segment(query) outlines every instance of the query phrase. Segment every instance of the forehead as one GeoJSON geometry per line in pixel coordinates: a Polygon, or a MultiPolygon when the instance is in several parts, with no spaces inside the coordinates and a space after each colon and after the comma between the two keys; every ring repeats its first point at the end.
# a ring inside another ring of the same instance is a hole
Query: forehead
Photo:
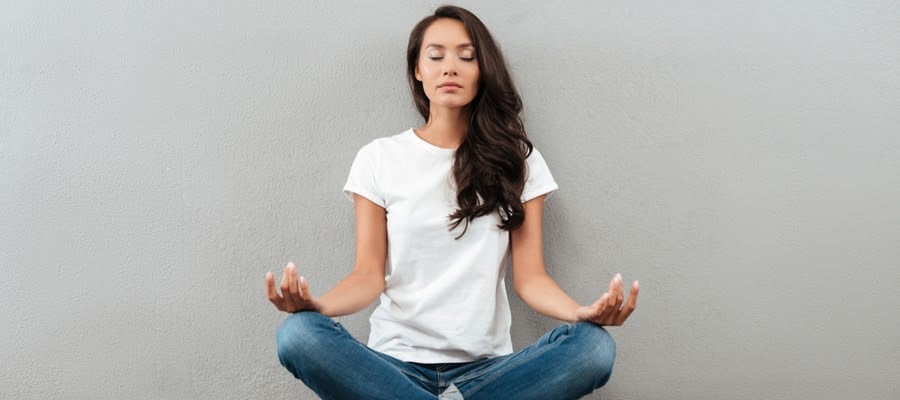
{"type": "Polygon", "coordinates": [[[454,19],[444,18],[440,18],[433,22],[425,31],[423,37],[423,47],[427,47],[431,46],[435,47],[454,48],[472,45],[472,41],[462,22],[454,19]]]}

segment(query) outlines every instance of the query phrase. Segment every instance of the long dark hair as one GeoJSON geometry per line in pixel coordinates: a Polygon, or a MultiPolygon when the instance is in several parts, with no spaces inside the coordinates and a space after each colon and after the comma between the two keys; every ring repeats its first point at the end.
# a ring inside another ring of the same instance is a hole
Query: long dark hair
{"type": "Polygon", "coordinates": [[[480,84],[477,94],[470,104],[470,119],[466,136],[456,151],[452,170],[456,185],[458,209],[449,215],[451,231],[463,223],[463,231],[457,238],[465,234],[469,223],[475,218],[495,212],[499,213],[501,221],[499,228],[510,231],[520,227],[524,220],[524,209],[521,199],[526,177],[526,160],[534,147],[528,139],[521,119],[522,101],[514,85],[499,47],[484,24],[472,13],[462,8],[453,6],[443,6],[417,24],[410,34],[407,52],[408,80],[417,109],[427,123],[429,116],[430,102],[421,83],[416,79],[415,74],[425,31],[436,19],[447,18],[461,21],[473,43],[480,73],[480,84]]]}

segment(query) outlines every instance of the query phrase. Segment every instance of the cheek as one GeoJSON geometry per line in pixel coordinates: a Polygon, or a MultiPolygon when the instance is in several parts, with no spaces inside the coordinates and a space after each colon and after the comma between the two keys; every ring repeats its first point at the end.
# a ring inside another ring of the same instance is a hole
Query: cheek
{"type": "Polygon", "coordinates": [[[480,69],[477,65],[477,64],[472,66],[472,68],[470,72],[471,80],[475,82],[480,82],[480,69]]]}
{"type": "Polygon", "coordinates": [[[432,65],[425,68],[422,73],[422,77],[428,80],[432,81],[439,78],[441,75],[441,71],[440,67],[436,67],[432,65]]]}
{"type": "Polygon", "coordinates": [[[425,81],[426,80],[433,80],[434,78],[435,70],[434,66],[427,63],[420,63],[418,69],[420,76],[421,80],[425,81]]]}

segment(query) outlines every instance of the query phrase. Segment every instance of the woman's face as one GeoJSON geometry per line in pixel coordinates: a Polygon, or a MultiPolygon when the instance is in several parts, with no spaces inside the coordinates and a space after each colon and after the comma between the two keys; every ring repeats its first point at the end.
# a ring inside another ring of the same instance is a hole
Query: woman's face
{"type": "Polygon", "coordinates": [[[416,79],[422,83],[424,91],[429,100],[432,110],[436,107],[459,108],[469,104],[477,95],[479,84],[479,68],[474,46],[464,26],[459,20],[442,18],[433,22],[425,31],[415,74],[416,79]]]}

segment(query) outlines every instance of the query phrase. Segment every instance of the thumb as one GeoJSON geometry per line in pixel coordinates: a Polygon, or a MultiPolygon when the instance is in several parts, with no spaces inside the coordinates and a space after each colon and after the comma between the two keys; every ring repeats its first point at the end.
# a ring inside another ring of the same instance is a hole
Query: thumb
{"type": "Polygon", "coordinates": [[[299,285],[300,293],[301,297],[307,300],[311,300],[312,296],[309,290],[309,287],[308,282],[305,277],[301,276],[299,279],[299,285]]]}

